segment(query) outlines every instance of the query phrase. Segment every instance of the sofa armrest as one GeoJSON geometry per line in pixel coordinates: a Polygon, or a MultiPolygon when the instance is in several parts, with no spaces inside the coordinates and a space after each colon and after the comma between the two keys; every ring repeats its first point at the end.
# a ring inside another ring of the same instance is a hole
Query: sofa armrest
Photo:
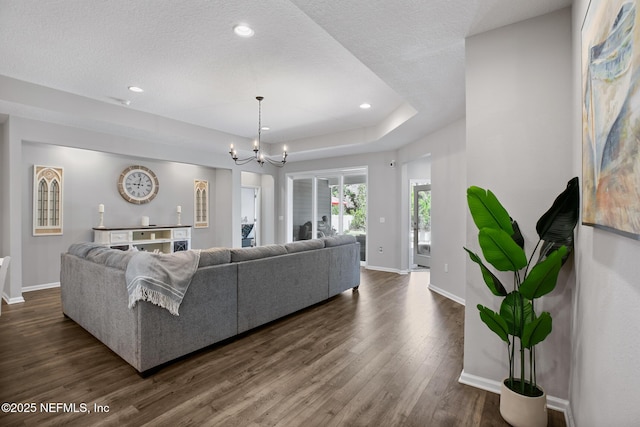
{"type": "Polygon", "coordinates": [[[65,253],[61,257],[61,273],[60,282],[63,313],[84,328],[130,364],[140,371],[140,363],[138,317],[139,308],[129,309],[124,271],[80,258],[76,256],[65,253]]]}

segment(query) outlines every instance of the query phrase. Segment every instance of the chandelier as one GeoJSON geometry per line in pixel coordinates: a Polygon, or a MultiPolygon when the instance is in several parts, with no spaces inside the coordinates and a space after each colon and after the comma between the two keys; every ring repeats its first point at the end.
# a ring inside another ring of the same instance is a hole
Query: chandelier
{"type": "Polygon", "coordinates": [[[258,125],[258,134],[257,138],[254,142],[253,149],[253,155],[245,158],[240,159],[237,154],[237,152],[234,148],[233,144],[231,144],[229,153],[234,161],[236,165],[243,165],[251,161],[257,161],[262,167],[265,162],[278,167],[283,167],[286,162],[287,155],[286,146],[284,148],[282,156],[282,160],[274,160],[264,155],[261,150],[261,134],[262,130],[261,119],[261,104],[264,97],[258,95],[256,98],[259,104],[258,125]]]}

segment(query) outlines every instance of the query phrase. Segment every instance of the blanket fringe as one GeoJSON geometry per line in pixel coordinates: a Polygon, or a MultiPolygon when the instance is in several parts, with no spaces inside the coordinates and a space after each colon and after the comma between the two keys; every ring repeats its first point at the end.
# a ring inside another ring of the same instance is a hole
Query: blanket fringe
{"type": "Polygon", "coordinates": [[[146,288],[140,284],[135,286],[133,291],[129,296],[129,309],[134,308],[138,300],[148,301],[148,302],[166,309],[173,315],[178,316],[179,304],[159,292],[146,288]]]}

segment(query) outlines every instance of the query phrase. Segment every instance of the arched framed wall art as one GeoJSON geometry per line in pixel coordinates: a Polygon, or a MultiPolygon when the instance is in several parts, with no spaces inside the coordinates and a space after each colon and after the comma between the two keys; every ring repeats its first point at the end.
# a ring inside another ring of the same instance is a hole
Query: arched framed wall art
{"type": "Polygon", "coordinates": [[[207,180],[194,179],[194,228],[205,228],[209,227],[209,185],[207,180]]]}
{"type": "Polygon", "coordinates": [[[34,165],[33,170],[33,235],[38,236],[63,235],[63,185],[64,171],[62,167],[34,165]]]}

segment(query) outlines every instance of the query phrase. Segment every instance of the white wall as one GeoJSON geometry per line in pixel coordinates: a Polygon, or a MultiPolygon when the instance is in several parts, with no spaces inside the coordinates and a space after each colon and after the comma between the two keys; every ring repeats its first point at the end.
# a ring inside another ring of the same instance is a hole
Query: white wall
{"type": "MultiPolygon", "coordinates": [[[[535,229],[535,222],[549,207],[575,173],[573,166],[571,89],[572,85],[571,60],[571,13],[568,8],[560,11],[471,37],[466,40],[466,66],[467,140],[466,151],[468,184],[491,189],[519,224],[524,235],[529,255],[538,239],[535,229]]],[[[554,293],[537,302],[536,309],[550,311],[553,318],[553,333],[537,348],[538,362],[537,367],[538,381],[550,396],[566,401],[569,396],[571,302],[575,291],[575,281],[571,262],[566,266],[554,293]]],[[[499,310],[499,300],[490,293],[482,279],[477,265],[467,259],[464,364],[464,374],[499,382],[509,374],[506,347],[480,320],[476,306],[480,303],[499,310]]],[[[480,252],[477,240],[477,230],[467,214],[466,246],[475,252],[480,252]]],[[[502,276],[509,285],[512,276],[502,276]]]]}
{"type": "MultiPolygon", "coordinates": [[[[640,342],[637,338],[638,325],[640,325],[640,262],[640,242],[588,226],[579,226],[576,263],[578,285],[573,296],[572,343],[570,362],[571,370],[570,393],[571,408],[575,424],[584,427],[637,425],[640,418],[640,370],[637,363],[640,358],[640,342]]],[[[573,156],[576,174],[581,174],[581,101],[582,97],[581,80],[581,28],[590,0],[574,0],[572,28],[573,41],[572,70],[573,83],[572,112],[573,134],[573,156]]],[[[636,32],[640,25],[640,12],[636,11],[636,22],[636,32]]],[[[622,1],[611,1],[612,9],[622,1]]],[[[593,4],[604,3],[591,0],[593,4]]]]}

